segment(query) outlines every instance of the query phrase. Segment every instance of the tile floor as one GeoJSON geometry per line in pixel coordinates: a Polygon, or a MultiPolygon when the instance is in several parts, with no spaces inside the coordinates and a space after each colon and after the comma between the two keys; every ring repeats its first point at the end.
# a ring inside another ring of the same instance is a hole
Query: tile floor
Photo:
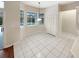
{"type": "Polygon", "coordinates": [[[73,56],[70,51],[71,47],[72,47],[73,41],[72,39],[67,39],[63,38],[65,39],[58,38],[49,34],[45,33],[38,33],[40,34],[35,34],[27,37],[23,40],[17,42],[14,46],[14,57],[17,58],[72,58],[73,56]]]}

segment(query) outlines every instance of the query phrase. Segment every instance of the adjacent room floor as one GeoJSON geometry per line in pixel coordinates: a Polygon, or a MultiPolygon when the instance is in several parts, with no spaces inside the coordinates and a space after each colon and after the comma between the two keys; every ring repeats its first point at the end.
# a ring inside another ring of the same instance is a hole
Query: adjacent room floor
{"type": "Polygon", "coordinates": [[[67,58],[71,57],[72,59],[73,56],[70,50],[71,50],[72,44],[73,44],[73,40],[71,39],[67,39],[63,38],[65,39],[61,38],[58,38],[47,33],[37,33],[39,34],[35,34],[27,37],[26,35],[26,38],[22,40],[17,42],[14,46],[14,57],[19,58],[56,58],[54,57],[58,58],[63,57],[61,58],[67,57],[67,58]]]}

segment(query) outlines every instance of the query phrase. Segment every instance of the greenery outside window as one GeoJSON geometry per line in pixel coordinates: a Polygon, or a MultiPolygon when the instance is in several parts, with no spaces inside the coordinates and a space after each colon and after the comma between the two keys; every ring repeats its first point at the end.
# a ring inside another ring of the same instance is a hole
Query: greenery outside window
{"type": "Polygon", "coordinates": [[[0,17],[0,24],[1,26],[3,24],[3,20],[2,22],[3,18],[4,17],[0,17]]]}

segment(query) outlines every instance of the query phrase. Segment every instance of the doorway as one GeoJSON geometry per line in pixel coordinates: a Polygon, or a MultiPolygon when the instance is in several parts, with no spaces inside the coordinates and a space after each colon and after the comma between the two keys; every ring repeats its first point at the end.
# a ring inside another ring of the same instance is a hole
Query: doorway
{"type": "Polygon", "coordinates": [[[0,49],[3,49],[3,20],[4,8],[4,2],[2,1],[0,1],[0,49]]]}
{"type": "Polygon", "coordinates": [[[61,26],[61,32],[63,33],[67,33],[77,35],[77,31],[76,22],[76,10],[75,9],[73,10],[68,10],[60,12],[60,16],[61,26]]]}

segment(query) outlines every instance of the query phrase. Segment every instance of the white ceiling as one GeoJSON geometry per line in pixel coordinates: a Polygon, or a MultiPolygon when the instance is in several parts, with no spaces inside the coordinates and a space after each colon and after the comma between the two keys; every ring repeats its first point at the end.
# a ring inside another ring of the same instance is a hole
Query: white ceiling
{"type": "MultiPolygon", "coordinates": [[[[55,2],[59,3],[60,4],[65,4],[74,2],[75,1],[41,1],[40,4],[40,8],[46,8],[52,6],[54,3],[55,5],[55,2]]],[[[27,4],[31,6],[38,7],[39,9],[39,5],[38,2],[40,1],[24,1],[21,3],[23,3],[27,4]]],[[[4,2],[0,1],[0,8],[4,8],[4,2]]]]}
{"type": "MultiPolygon", "coordinates": [[[[42,1],[41,3],[40,1],[40,8],[45,8],[53,5],[55,2],[46,1],[42,1]]],[[[31,6],[38,7],[39,7],[38,1],[28,1],[23,3],[27,4],[31,6]]]]}
{"type": "MultiPolygon", "coordinates": [[[[75,2],[73,1],[41,1],[40,4],[40,8],[46,8],[51,6],[56,3],[55,2],[59,3],[57,4],[65,4],[75,2]]],[[[38,7],[39,9],[39,5],[38,2],[40,1],[27,1],[25,2],[26,1],[22,2],[31,6],[38,7]]]]}

